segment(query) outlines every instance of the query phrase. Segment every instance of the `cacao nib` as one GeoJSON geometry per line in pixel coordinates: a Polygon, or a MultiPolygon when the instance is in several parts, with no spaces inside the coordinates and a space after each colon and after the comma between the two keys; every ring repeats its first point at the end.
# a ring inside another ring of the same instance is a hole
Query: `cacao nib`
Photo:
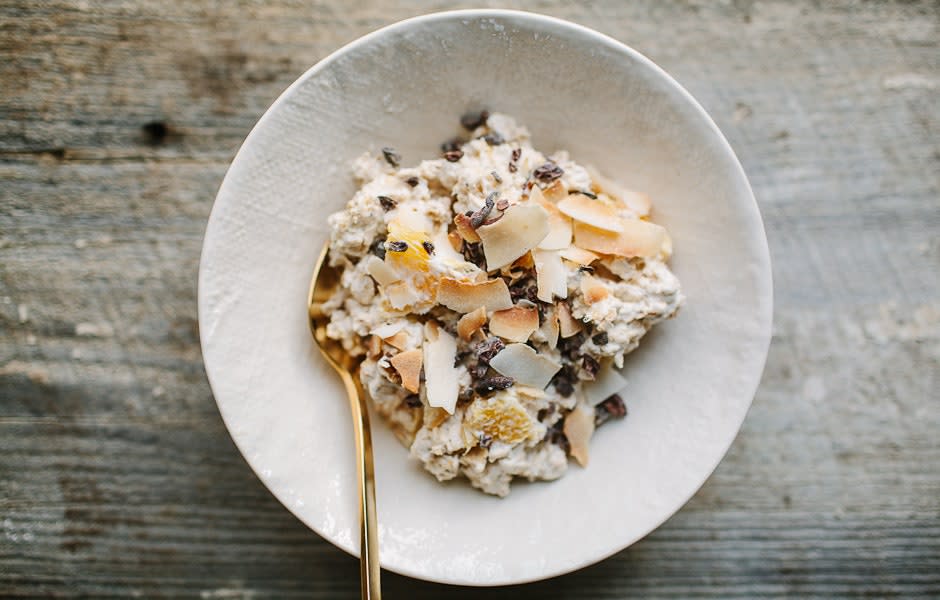
{"type": "Polygon", "coordinates": [[[397,167],[400,165],[401,157],[393,148],[389,147],[383,147],[381,151],[386,162],[393,167],[397,167]]]}
{"type": "Polygon", "coordinates": [[[533,172],[533,176],[540,181],[544,183],[550,183],[560,178],[564,173],[563,169],[560,166],[553,162],[549,161],[538,167],[533,172]]]}
{"type": "Polygon", "coordinates": [[[614,394],[599,404],[595,408],[595,426],[599,426],[611,418],[623,418],[627,413],[627,409],[622,399],[618,394],[614,394]]]}
{"type": "Polygon", "coordinates": [[[510,377],[500,376],[494,376],[479,380],[474,385],[474,391],[481,396],[489,395],[498,390],[503,390],[509,388],[514,384],[514,380],[510,377]]]}

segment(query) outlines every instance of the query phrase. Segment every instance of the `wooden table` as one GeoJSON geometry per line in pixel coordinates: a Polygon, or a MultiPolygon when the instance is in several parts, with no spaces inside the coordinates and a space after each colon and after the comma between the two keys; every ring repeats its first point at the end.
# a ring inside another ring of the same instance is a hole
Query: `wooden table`
{"type": "MultiPolygon", "coordinates": [[[[197,335],[195,280],[204,226],[218,185],[238,145],[269,103],[306,68],[340,45],[386,23],[453,4],[410,0],[268,2],[0,0],[0,597],[357,598],[357,562],[305,528],[266,491],[239,455],[221,422],[203,371],[197,335]]],[[[388,598],[906,597],[940,595],[940,5],[935,2],[873,3],[750,2],[569,2],[541,0],[522,3],[528,8],[585,24],[625,41],[666,68],[699,99],[725,132],[748,172],[763,213],[774,263],[776,306],[774,338],[763,382],[740,436],[714,476],[684,509],[647,539],[593,567],[552,581],[489,592],[440,586],[387,575],[388,598]]]]}

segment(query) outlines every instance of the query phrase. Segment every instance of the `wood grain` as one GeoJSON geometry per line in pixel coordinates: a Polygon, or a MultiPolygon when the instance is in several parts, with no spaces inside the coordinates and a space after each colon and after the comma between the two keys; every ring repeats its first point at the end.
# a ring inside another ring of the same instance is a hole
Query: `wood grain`
{"type": "MultiPolygon", "coordinates": [[[[301,72],[341,44],[395,20],[461,3],[373,0],[348,5],[334,0],[220,3],[143,0],[0,2],[0,418],[0,597],[357,598],[357,563],[298,523],[257,481],[225,433],[203,373],[196,326],[195,281],[202,234],[215,191],[236,148],[264,109],[301,72]]],[[[583,23],[631,44],[677,77],[712,114],[743,161],[763,212],[774,264],[776,299],[775,332],[765,376],[745,426],[725,461],[685,509],[642,542],[593,567],[547,582],[486,592],[488,598],[940,597],[940,16],[938,3],[777,2],[685,3],[543,1],[520,2],[523,7],[583,23]]],[[[477,598],[482,591],[439,586],[388,575],[388,598],[477,598]]]]}

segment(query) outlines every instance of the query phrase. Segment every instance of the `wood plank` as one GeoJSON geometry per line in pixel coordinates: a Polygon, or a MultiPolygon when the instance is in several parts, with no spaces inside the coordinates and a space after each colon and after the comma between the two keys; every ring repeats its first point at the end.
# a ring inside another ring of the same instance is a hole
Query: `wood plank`
{"type": "MultiPolygon", "coordinates": [[[[418,0],[361,2],[169,3],[152,0],[0,2],[0,383],[0,597],[356,598],[358,564],[299,524],[259,483],[226,435],[203,373],[196,326],[195,281],[202,235],[216,189],[234,151],[263,110],[302,71],[338,46],[377,27],[430,9],[418,0]]],[[[680,79],[715,118],[746,166],[764,216],[775,269],[775,334],[762,386],[740,436],[715,474],[684,510],[642,542],[593,567],[547,582],[486,592],[487,597],[593,598],[940,597],[940,415],[936,403],[940,380],[940,14],[936,2],[863,4],[791,2],[685,3],[532,1],[520,5],[595,27],[638,48],[680,79]]],[[[482,591],[439,586],[388,575],[387,597],[476,599],[482,591]]]]}

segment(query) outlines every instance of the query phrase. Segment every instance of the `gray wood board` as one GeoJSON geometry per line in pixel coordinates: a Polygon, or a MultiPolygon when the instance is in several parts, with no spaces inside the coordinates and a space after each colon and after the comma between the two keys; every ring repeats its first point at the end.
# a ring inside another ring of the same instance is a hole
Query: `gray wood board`
{"type": "MultiPolygon", "coordinates": [[[[259,483],[230,441],[215,408],[200,361],[194,285],[202,236],[215,191],[236,148],[264,109],[299,73],[342,44],[396,19],[457,5],[408,1],[219,3],[130,0],[21,2],[0,0],[0,557],[0,597],[355,598],[358,563],[300,525],[259,483]]],[[[746,2],[610,2],[525,1],[522,6],[594,27],[632,45],[667,69],[696,96],[725,132],[748,172],[765,220],[776,276],[775,331],[764,379],[740,436],[712,478],[683,510],[645,540],[595,566],[548,582],[484,592],[435,585],[387,575],[389,598],[555,598],[904,597],[940,595],[940,170],[940,6],[935,2],[876,3],[746,2]]]]}

